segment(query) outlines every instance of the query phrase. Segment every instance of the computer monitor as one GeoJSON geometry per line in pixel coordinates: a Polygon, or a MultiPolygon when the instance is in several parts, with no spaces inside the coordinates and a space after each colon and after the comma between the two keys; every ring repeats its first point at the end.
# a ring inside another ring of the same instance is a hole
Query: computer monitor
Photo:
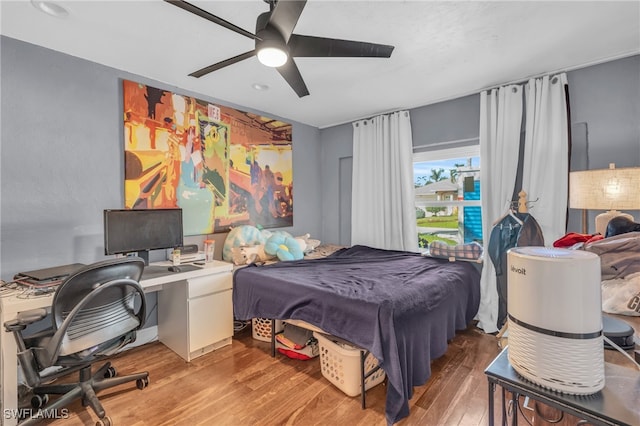
{"type": "Polygon", "coordinates": [[[149,264],[149,250],[174,248],[183,246],[183,230],[182,209],[175,209],[110,209],[104,210],[104,241],[105,255],[126,254],[137,252],[147,265],[149,264]]]}

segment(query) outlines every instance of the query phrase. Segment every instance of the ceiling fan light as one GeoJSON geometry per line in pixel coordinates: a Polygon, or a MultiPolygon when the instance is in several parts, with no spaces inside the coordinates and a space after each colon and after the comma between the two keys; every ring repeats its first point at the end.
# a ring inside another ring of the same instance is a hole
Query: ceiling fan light
{"type": "Polygon", "coordinates": [[[257,52],[257,56],[259,60],[263,65],[271,67],[277,67],[281,66],[285,64],[288,58],[288,54],[283,50],[277,47],[263,47],[257,52]]]}

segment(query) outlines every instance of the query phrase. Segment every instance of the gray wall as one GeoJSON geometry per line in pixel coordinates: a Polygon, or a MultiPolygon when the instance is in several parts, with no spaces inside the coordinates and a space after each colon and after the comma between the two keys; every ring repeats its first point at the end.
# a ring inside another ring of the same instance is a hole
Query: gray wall
{"type": "MultiPolygon", "coordinates": [[[[123,206],[123,149],[121,111],[122,99],[121,79],[134,80],[241,109],[245,108],[117,70],[8,38],[1,37],[0,171],[0,277],[6,280],[22,270],[75,262],[90,262],[103,258],[102,209],[123,206]]],[[[574,71],[568,73],[573,127],[586,129],[587,143],[580,145],[580,149],[588,149],[589,168],[602,168],[614,161],[619,167],[640,165],[640,55],[574,71]]],[[[350,244],[350,224],[352,126],[347,124],[321,130],[294,122],[293,162],[295,183],[295,223],[288,231],[296,235],[308,232],[325,243],[350,244]]],[[[479,94],[410,110],[415,147],[449,141],[478,138],[479,94]]],[[[573,211],[569,231],[581,231],[573,211]]],[[[214,235],[218,243],[218,257],[225,234],[214,235]]],[[[589,222],[592,230],[595,212],[591,212],[589,222]]],[[[202,239],[191,237],[193,242],[200,243],[202,239]]]]}
{"type": "MultiPolygon", "coordinates": [[[[640,167],[640,55],[630,57],[577,70],[568,73],[572,123],[584,124],[586,132],[586,146],[579,147],[587,152],[581,153],[586,160],[588,169],[599,169],[608,168],[609,163],[615,163],[617,167],[640,167]]],[[[569,231],[581,232],[582,226],[580,211],[570,210],[569,231]]],[[[587,220],[588,232],[595,232],[595,216],[603,211],[589,211],[587,220]]],[[[635,217],[636,221],[640,221],[640,211],[628,211],[635,217]]],[[[581,135],[576,134],[574,140],[581,135]]]]}
{"type": "MultiPolygon", "coordinates": [[[[567,73],[569,84],[572,130],[576,133],[573,157],[589,159],[589,169],[606,168],[612,161],[619,167],[640,166],[640,55],[572,71],[567,73]]],[[[345,238],[350,232],[350,215],[344,214],[344,209],[336,208],[339,199],[341,204],[350,203],[351,177],[345,179],[339,172],[341,162],[352,155],[352,128],[350,124],[324,129],[320,133],[322,146],[323,218],[323,233],[327,242],[349,244],[351,238],[345,238]]],[[[476,94],[410,110],[414,147],[477,138],[479,133],[480,95],[476,94]]],[[[568,226],[568,231],[582,232],[580,211],[570,210],[568,226]]],[[[600,212],[589,212],[589,232],[594,232],[594,216],[600,212]]],[[[630,212],[638,219],[640,212],[630,212]]]]}
{"type": "Polygon", "coordinates": [[[479,134],[480,100],[480,94],[472,95],[448,101],[421,107],[410,110],[413,142],[414,147],[426,146],[443,142],[477,139],[479,134]]]}
{"type": "Polygon", "coordinates": [[[321,173],[322,187],[322,233],[326,243],[349,245],[351,237],[350,217],[351,187],[351,176],[340,173],[346,163],[350,163],[352,156],[352,124],[346,124],[325,129],[320,131],[321,145],[321,158],[322,168],[321,173]]]}
{"type": "MultiPolygon", "coordinates": [[[[124,167],[122,117],[122,79],[137,81],[243,110],[249,109],[121,71],[2,36],[0,48],[1,81],[0,210],[0,277],[7,281],[20,271],[77,262],[86,263],[104,259],[102,211],[107,208],[122,208],[124,201],[124,167]]],[[[307,233],[321,238],[320,197],[310,195],[320,193],[320,133],[317,128],[293,122],[293,168],[296,198],[294,202],[294,226],[285,229],[295,235],[307,233]]],[[[218,258],[225,234],[216,235],[218,258]]],[[[186,243],[201,243],[204,237],[188,237],[186,243]]],[[[152,260],[164,259],[162,251],[153,253],[152,260]]],[[[251,111],[269,116],[269,112],[251,111]]]]}
{"type": "MultiPolygon", "coordinates": [[[[351,168],[353,131],[351,123],[324,129],[320,132],[322,155],[322,197],[323,235],[327,243],[349,245],[351,237],[350,213],[351,191],[351,175],[345,172],[351,168]]],[[[478,137],[478,132],[480,108],[479,95],[477,94],[441,103],[424,106],[410,110],[413,142],[414,149],[442,142],[467,140],[478,137]]]]}
{"type": "Polygon", "coordinates": [[[568,76],[571,104],[571,113],[572,123],[587,123],[588,137],[588,165],[590,169],[598,169],[607,168],[609,163],[615,163],[617,167],[631,167],[640,166],[640,55],[581,69],[570,72],[568,76]]]}

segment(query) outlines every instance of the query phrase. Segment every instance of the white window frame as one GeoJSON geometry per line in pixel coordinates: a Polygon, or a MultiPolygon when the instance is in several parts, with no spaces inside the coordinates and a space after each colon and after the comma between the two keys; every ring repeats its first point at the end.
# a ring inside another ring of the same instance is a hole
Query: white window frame
{"type": "MultiPolygon", "coordinates": [[[[446,142],[424,147],[418,147],[419,151],[413,153],[413,164],[420,162],[428,162],[452,159],[478,157],[480,158],[480,163],[479,167],[482,167],[482,159],[480,157],[480,147],[479,143],[456,147],[451,147],[447,148],[441,146],[452,144],[446,142]]],[[[423,209],[429,207],[444,207],[455,206],[462,207],[481,206],[481,200],[474,200],[428,201],[419,201],[414,196],[414,206],[423,209]]],[[[482,190],[480,196],[482,198],[482,190]]]]}
{"type": "MultiPolygon", "coordinates": [[[[442,146],[442,144],[435,144],[434,148],[424,147],[419,151],[413,153],[413,163],[420,162],[426,162],[443,160],[455,158],[459,158],[480,157],[480,148],[479,144],[448,148],[438,148],[438,146],[442,146]]],[[[430,201],[422,207],[437,207],[453,205],[460,206],[481,206],[481,200],[464,200],[462,201],[456,200],[450,201],[430,201]]]]}

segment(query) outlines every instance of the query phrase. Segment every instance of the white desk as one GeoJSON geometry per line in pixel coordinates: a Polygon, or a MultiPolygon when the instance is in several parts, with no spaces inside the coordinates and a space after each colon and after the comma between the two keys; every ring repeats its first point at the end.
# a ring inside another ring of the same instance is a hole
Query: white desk
{"type": "MultiPolygon", "coordinates": [[[[197,270],[180,272],[172,272],[148,279],[143,278],[140,283],[146,293],[159,291],[158,304],[158,339],[188,361],[197,356],[230,343],[233,335],[233,318],[231,294],[232,284],[232,263],[214,261],[197,270]]],[[[1,397],[0,406],[2,410],[0,423],[7,426],[16,424],[15,411],[18,407],[18,371],[17,348],[13,334],[5,331],[3,324],[7,321],[16,317],[19,312],[51,306],[53,294],[23,298],[18,297],[17,291],[15,295],[0,298],[0,357],[1,397]]],[[[170,266],[168,262],[153,263],[153,266],[170,266]]]]}

